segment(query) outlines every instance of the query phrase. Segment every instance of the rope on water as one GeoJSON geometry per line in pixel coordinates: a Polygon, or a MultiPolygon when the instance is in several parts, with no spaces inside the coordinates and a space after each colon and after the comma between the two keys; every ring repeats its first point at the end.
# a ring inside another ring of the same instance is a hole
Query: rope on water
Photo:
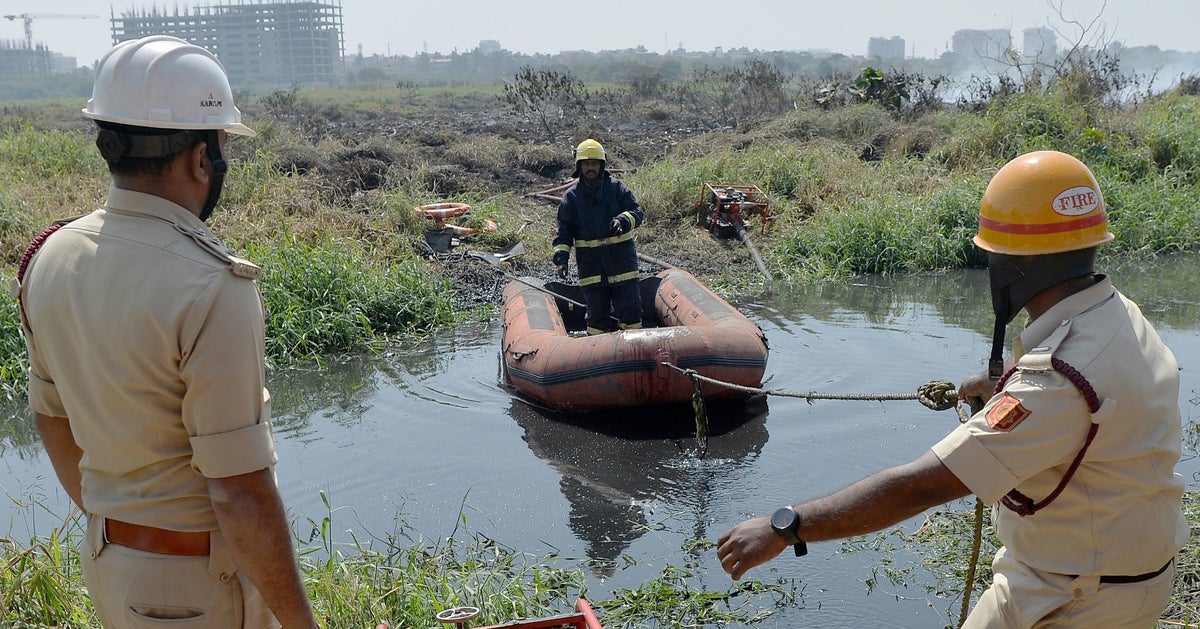
{"type": "MultiPolygon", "coordinates": [[[[918,387],[917,392],[910,394],[831,394],[814,392],[801,393],[778,389],[766,389],[744,386],[718,380],[701,375],[694,370],[682,368],[668,362],[660,363],[680,372],[691,380],[694,388],[693,401],[697,425],[697,441],[701,446],[701,458],[707,447],[707,420],[700,388],[700,381],[752,394],[772,395],[806,399],[810,404],[815,400],[849,400],[872,401],[916,400],[928,408],[939,411],[955,408],[960,423],[965,423],[972,413],[979,412],[980,408],[972,407],[969,414],[958,402],[958,393],[954,384],[946,381],[931,381],[918,387]]],[[[960,628],[968,613],[980,551],[984,506],[983,502],[976,497],[971,555],[965,582],[959,624],[960,628]]]]}
{"type": "Polygon", "coordinates": [[[919,387],[916,393],[859,394],[853,393],[838,394],[811,392],[796,392],[779,389],[765,389],[740,385],[703,376],[691,369],[682,368],[667,361],[661,364],[676,370],[691,378],[694,382],[699,381],[740,391],[751,394],[761,394],[806,399],[810,404],[816,400],[900,401],[905,400],[916,400],[932,410],[947,410],[956,406],[958,401],[955,385],[945,381],[931,381],[919,387]]]}
{"type": "MultiPolygon", "coordinates": [[[[806,399],[810,404],[816,400],[849,400],[872,401],[916,400],[928,408],[939,411],[955,408],[960,423],[965,423],[973,413],[978,412],[980,408],[972,407],[969,412],[959,402],[955,385],[946,381],[931,381],[918,387],[917,392],[910,394],[831,394],[812,391],[805,393],[776,389],[765,389],[734,384],[703,376],[691,369],[684,369],[668,362],[660,363],[680,372],[692,381],[694,391],[692,400],[696,416],[697,441],[701,446],[701,458],[707,447],[707,419],[700,387],[701,382],[724,387],[752,394],[772,395],[806,399]]],[[[968,613],[981,546],[982,527],[984,515],[984,503],[976,497],[971,553],[965,582],[959,621],[960,628],[968,613]]]]}

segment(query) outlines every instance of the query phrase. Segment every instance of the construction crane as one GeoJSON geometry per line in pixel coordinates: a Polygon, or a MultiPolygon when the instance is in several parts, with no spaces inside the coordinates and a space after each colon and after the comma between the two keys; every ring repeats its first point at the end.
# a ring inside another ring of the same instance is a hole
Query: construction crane
{"type": "Polygon", "coordinates": [[[19,19],[23,20],[25,38],[28,48],[33,49],[32,22],[33,19],[59,18],[78,19],[86,19],[99,18],[99,15],[91,14],[54,14],[32,13],[16,14],[2,16],[6,19],[12,21],[19,19]]]}

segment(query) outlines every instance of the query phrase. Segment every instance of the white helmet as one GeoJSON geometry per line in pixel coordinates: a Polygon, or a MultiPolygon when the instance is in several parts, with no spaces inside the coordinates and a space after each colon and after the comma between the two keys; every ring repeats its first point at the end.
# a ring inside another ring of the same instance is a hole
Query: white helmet
{"type": "Polygon", "coordinates": [[[122,42],[111,49],[98,63],[92,97],[81,112],[90,119],[138,127],[189,130],[224,130],[234,134],[254,136],[255,132],[241,122],[241,113],[234,105],[231,88],[224,68],[210,51],[175,37],[157,35],[122,42]]]}

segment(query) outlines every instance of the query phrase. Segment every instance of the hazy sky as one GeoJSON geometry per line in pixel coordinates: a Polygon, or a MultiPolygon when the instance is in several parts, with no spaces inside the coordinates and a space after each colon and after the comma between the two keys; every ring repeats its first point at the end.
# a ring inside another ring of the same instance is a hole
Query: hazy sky
{"type": "MultiPolygon", "coordinates": [[[[865,0],[625,0],[558,2],[536,2],[532,0],[342,0],[346,54],[398,54],[468,52],[483,39],[495,39],[507,50],[526,53],[633,48],[640,45],[657,53],[680,46],[695,51],[744,47],[766,50],[824,49],[851,55],[865,55],[869,37],[902,37],[909,55],[935,57],[948,49],[954,30],[1008,28],[1019,48],[1023,28],[1049,26],[1071,39],[1080,39],[1083,26],[1099,19],[1090,32],[1131,46],[1150,45],[1187,52],[1200,51],[1200,0],[865,0]],[[1058,17],[1058,6],[1066,19],[1079,22],[1074,25],[1058,17]]],[[[115,12],[156,7],[171,13],[189,7],[219,4],[218,0],[157,2],[141,0],[110,4],[93,0],[0,0],[0,14],[32,14],[33,39],[55,51],[75,56],[82,65],[89,65],[111,46],[108,17],[115,12]],[[98,18],[62,17],[92,14],[98,18]]],[[[0,20],[0,40],[23,40],[23,20],[0,20]]],[[[260,0],[223,0],[225,4],[260,0]]]]}

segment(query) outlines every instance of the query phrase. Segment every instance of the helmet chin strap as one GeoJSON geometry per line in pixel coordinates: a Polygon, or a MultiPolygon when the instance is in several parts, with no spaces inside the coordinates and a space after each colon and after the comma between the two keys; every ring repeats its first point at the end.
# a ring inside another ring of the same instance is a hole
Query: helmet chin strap
{"type": "Polygon", "coordinates": [[[219,200],[223,186],[223,181],[229,166],[222,156],[219,140],[219,133],[215,130],[208,130],[206,134],[207,155],[212,166],[213,174],[210,183],[208,195],[199,215],[199,219],[204,223],[210,217],[219,200]]]}
{"type": "Polygon", "coordinates": [[[1025,277],[1023,267],[1012,256],[989,254],[989,276],[993,309],[995,315],[992,347],[988,365],[988,374],[990,379],[997,380],[1002,377],[1004,369],[1003,353],[1005,344],[1006,326],[1016,315],[1015,310],[1019,310],[1027,299],[1023,299],[1020,304],[1014,304],[1013,294],[1025,277]]]}
{"type": "Polygon", "coordinates": [[[990,357],[988,361],[988,378],[994,381],[998,380],[1003,376],[1004,368],[1003,354],[1005,342],[1006,327],[1012,316],[1008,314],[1011,307],[1007,291],[993,291],[993,306],[995,314],[992,348],[990,357]]]}
{"type": "Polygon", "coordinates": [[[1087,275],[1094,275],[1095,247],[1050,254],[1021,256],[993,253],[988,255],[992,303],[995,316],[992,349],[988,364],[988,375],[995,381],[1002,377],[1004,369],[1003,355],[1006,327],[1025,306],[1041,292],[1063,282],[1087,275]]]}

